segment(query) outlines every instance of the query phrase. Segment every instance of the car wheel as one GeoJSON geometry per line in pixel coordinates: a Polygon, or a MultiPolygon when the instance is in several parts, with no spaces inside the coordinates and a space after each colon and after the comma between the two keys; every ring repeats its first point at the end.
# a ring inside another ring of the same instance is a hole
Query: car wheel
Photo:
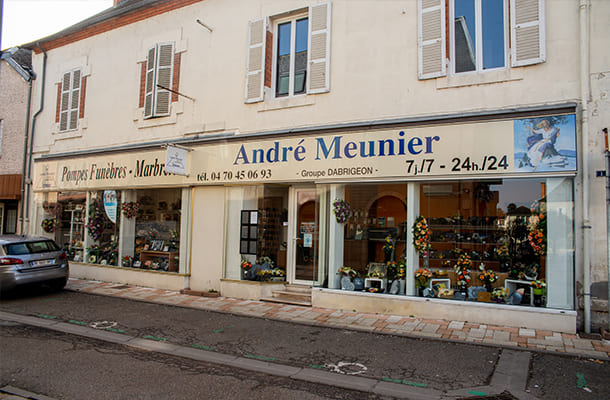
{"type": "Polygon", "coordinates": [[[66,286],[67,282],[67,278],[62,278],[51,281],[49,284],[52,290],[56,291],[60,291],[66,286]]]}

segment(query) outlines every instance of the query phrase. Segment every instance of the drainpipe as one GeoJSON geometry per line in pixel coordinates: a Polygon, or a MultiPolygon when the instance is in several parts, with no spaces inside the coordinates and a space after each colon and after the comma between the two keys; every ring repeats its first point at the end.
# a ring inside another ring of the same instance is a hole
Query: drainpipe
{"type": "MultiPolygon", "coordinates": [[[[27,170],[27,177],[26,182],[27,186],[26,195],[27,199],[26,204],[25,218],[29,220],[29,214],[30,196],[32,181],[31,177],[32,173],[31,169],[32,167],[33,147],[35,128],[36,119],[42,111],[44,107],[44,99],[46,76],[46,68],[47,54],[38,41],[37,46],[44,55],[43,60],[42,77],[40,101],[40,107],[33,116],[32,119],[31,132],[29,140],[29,148],[27,152],[28,161],[27,170]]],[[[31,227],[28,227],[31,233],[31,227]]]]}
{"type": "Polygon", "coordinates": [[[34,73],[30,71],[28,82],[28,93],[26,111],[25,133],[24,138],[22,170],[21,187],[20,216],[20,229],[19,233],[24,235],[24,217],[25,195],[26,174],[27,172],[26,168],[27,158],[27,151],[29,132],[29,125],[31,109],[32,81],[35,77],[34,73]]]}
{"type": "Polygon", "coordinates": [[[586,333],[591,333],[591,305],[590,254],[590,249],[591,225],[589,210],[590,185],[589,172],[590,168],[589,161],[589,128],[588,105],[590,95],[589,84],[589,9],[590,7],[589,0],[580,0],[580,59],[582,123],[583,161],[582,199],[583,209],[583,290],[584,312],[584,329],[586,333]]]}

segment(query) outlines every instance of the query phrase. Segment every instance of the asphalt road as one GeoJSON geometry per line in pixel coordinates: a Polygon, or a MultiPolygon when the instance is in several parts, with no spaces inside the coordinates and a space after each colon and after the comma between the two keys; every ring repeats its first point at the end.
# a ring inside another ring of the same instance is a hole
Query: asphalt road
{"type": "MultiPolygon", "coordinates": [[[[397,381],[441,391],[445,391],[489,385],[503,350],[499,348],[359,332],[333,328],[309,326],[271,320],[147,303],[117,298],[65,291],[57,293],[33,291],[27,294],[1,299],[0,310],[17,314],[61,321],[123,333],[127,335],[272,362],[288,366],[312,368],[388,381],[397,381]]],[[[343,393],[340,389],[327,387],[320,393],[288,379],[235,370],[217,365],[201,365],[197,362],[131,349],[70,335],[47,332],[38,328],[19,326],[4,326],[0,332],[3,344],[10,341],[11,346],[1,346],[0,355],[2,360],[12,359],[20,353],[11,353],[7,348],[23,346],[33,358],[48,353],[57,358],[64,369],[69,365],[80,372],[99,364],[100,374],[119,392],[113,397],[103,397],[95,390],[95,398],[174,398],[170,397],[119,397],[127,393],[136,393],[141,385],[153,393],[165,393],[162,388],[199,387],[195,384],[184,382],[192,374],[202,374],[214,384],[203,386],[222,388],[225,383],[229,387],[210,394],[209,398],[259,398],[235,392],[242,385],[233,381],[243,379],[247,387],[267,387],[266,379],[271,379],[268,389],[285,388],[288,393],[266,398],[306,398],[301,391],[320,398],[375,398],[360,392],[343,393]],[[103,358],[84,366],[70,357],[72,353],[64,348],[67,343],[79,343],[71,347],[79,353],[82,347],[85,353],[78,360],[103,358]],[[37,351],[31,352],[40,335],[51,335],[55,348],[54,352],[47,351],[43,339],[37,351]],[[162,376],[175,376],[170,381],[162,376]],[[122,367],[133,364],[127,371],[122,367]],[[157,371],[166,371],[159,376],[157,371]]],[[[538,398],[559,399],[603,399],[610,391],[610,363],[544,354],[533,354],[530,365],[521,365],[522,370],[529,368],[527,391],[538,398]]],[[[27,361],[19,368],[6,369],[5,362],[0,370],[0,385],[13,384],[12,379],[20,380],[32,391],[38,388],[28,386],[27,361]]],[[[74,383],[87,382],[86,375],[74,383]]],[[[54,366],[43,371],[57,371],[54,366]]]]}

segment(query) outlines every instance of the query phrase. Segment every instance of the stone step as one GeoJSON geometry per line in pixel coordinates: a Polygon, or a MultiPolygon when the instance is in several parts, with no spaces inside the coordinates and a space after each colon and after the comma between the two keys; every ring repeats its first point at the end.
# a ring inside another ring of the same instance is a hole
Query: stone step
{"type": "Polygon", "coordinates": [[[311,294],[312,287],[311,286],[301,285],[291,284],[287,284],[286,283],[285,288],[286,291],[302,293],[311,294]]]}
{"type": "Polygon", "coordinates": [[[310,301],[302,301],[283,298],[262,298],[259,300],[263,301],[268,302],[285,304],[303,306],[307,307],[311,307],[312,305],[310,301]]]}

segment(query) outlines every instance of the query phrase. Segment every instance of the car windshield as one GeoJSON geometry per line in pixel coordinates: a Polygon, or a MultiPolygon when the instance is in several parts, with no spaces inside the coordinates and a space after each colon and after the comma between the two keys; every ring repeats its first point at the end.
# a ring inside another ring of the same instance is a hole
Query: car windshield
{"type": "Polygon", "coordinates": [[[48,240],[43,240],[39,241],[28,242],[7,244],[4,247],[7,255],[19,255],[41,253],[52,251],[58,251],[59,249],[55,242],[48,240]]]}

